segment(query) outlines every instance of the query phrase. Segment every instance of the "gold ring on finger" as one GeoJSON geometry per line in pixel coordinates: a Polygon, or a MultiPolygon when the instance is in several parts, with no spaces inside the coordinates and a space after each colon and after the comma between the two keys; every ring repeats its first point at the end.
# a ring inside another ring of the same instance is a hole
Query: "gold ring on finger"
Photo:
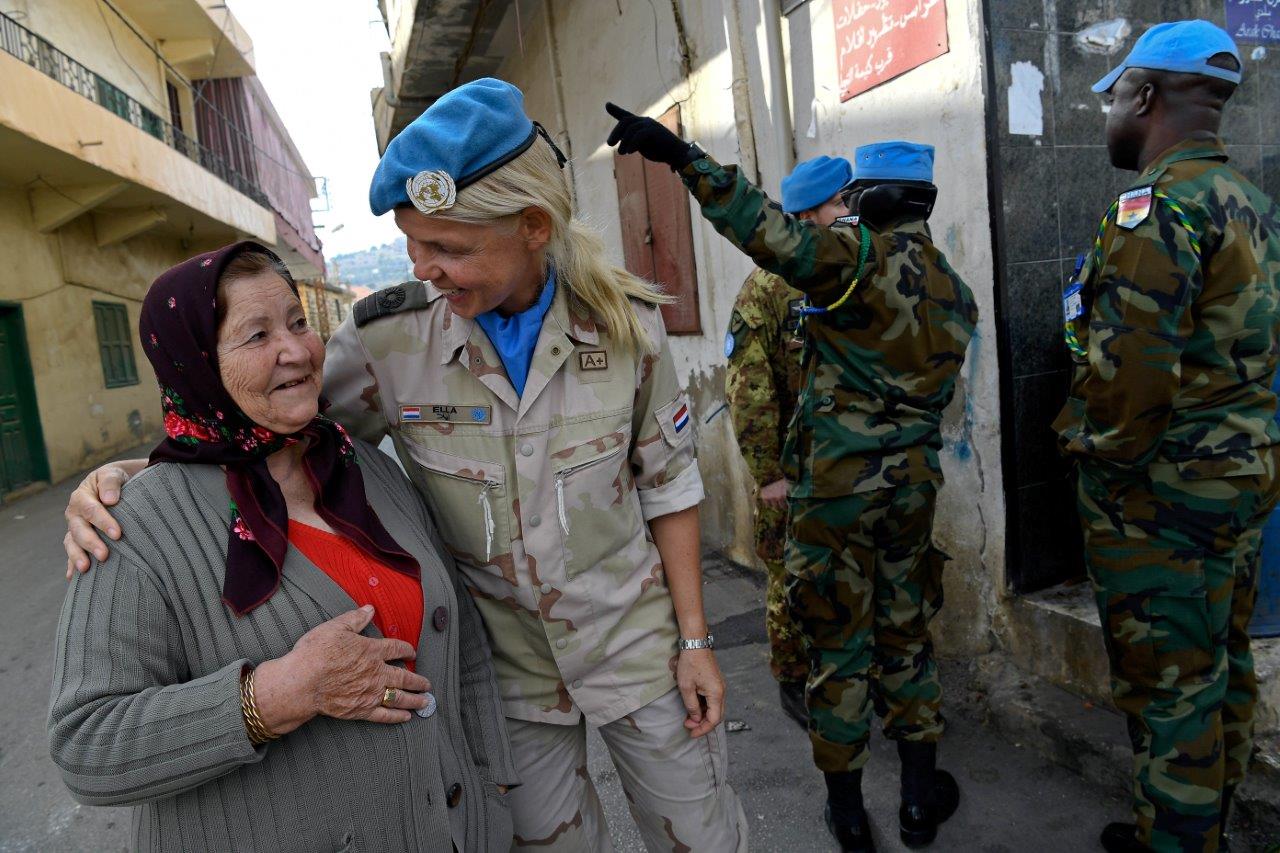
{"type": "Polygon", "coordinates": [[[381,701],[381,705],[384,707],[391,707],[394,703],[398,695],[398,689],[391,687],[389,687],[384,689],[381,701]]]}

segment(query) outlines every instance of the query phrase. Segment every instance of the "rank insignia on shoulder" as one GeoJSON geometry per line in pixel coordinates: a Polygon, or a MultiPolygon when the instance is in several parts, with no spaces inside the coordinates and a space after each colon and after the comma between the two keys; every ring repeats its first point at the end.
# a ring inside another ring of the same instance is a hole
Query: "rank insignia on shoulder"
{"type": "Polygon", "coordinates": [[[1115,222],[1118,227],[1132,230],[1144,221],[1150,213],[1154,198],[1152,185],[1127,191],[1119,196],[1117,213],[1115,222]]]}

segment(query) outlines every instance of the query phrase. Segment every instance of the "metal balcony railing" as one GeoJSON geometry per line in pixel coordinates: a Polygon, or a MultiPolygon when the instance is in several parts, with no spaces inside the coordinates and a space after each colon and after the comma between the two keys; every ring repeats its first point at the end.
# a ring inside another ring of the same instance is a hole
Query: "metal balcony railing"
{"type": "MultiPolygon", "coordinates": [[[[168,145],[262,206],[269,207],[267,196],[254,181],[231,166],[224,157],[176,128],[162,117],[144,106],[109,81],[59,50],[46,40],[0,12],[0,49],[52,78],[168,145]]],[[[245,131],[228,123],[229,135],[243,136],[245,131]]],[[[216,120],[226,122],[220,116],[216,120]]]]}

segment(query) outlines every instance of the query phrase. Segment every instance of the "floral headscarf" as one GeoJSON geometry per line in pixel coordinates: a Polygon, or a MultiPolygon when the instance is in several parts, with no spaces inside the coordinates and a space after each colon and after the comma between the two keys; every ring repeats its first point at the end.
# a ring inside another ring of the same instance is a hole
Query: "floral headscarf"
{"type": "Polygon", "coordinates": [[[232,505],[222,600],[239,616],[267,601],[279,586],[287,547],[288,511],[281,489],[268,471],[266,457],[304,438],[308,442],[302,464],[316,494],[316,511],[331,526],[370,556],[409,576],[419,578],[419,563],[394,541],[367,503],[362,476],[350,438],[339,424],[319,414],[299,433],[284,436],[253,422],[234,402],[221,381],[217,358],[217,284],[224,270],[237,256],[250,251],[276,256],[258,243],[244,241],[190,259],[163,273],[151,286],[141,306],[140,333],[144,350],[153,366],[161,389],[166,437],[151,453],[150,464],[169,462],[223,466],[232,505]]]}

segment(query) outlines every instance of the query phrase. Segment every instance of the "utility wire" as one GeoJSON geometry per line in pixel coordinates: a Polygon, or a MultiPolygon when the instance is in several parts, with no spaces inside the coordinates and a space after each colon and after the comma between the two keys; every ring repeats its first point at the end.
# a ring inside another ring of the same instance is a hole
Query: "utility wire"
{"type": "MultiPolygon", "coordinates": [[[[102,4],[113,12],[175,77],[192,92],[194,100],[204,105],[208,110],[219,118],[233,131],[244,139],[246,143],[268,161],[274,164],[286,172],[306,181],[314,181],[314,176],[302,172],[288,164],[281,161],[255,143],[251,135],[228,117],[211,101],[203,96],[203,87],[208,81],[202,81],[199,89],[192,85],[191,81],[166,60],[162,53],[155,49],[145,35],[137,30],[110,0],[98,0],[100,15],[102,4]]],[[[161,107],[161,112],[167,112],[167,104],[155,96],[148,87],[147,92],[161,107]]],[[[220,33],[225,36],[231,20],[229,8],[220,33]]],[[[241,53],[245,52],[231,39],[227,39],[241,53]]],[[[136,69],[129,65],[131,71],[138,76],[136,69]]],[[[219,38],[219,48],[223,39],[219,38]]],[[[140,76],[139,80],[146,87],[140,76]]],[[[212,59],[209,66],[211,72],[212,59]]],[[[113,47],[115,43],[112,37],[113,47]]],[[[120,53],[117,45],[116,50],[120,53]]]]}

